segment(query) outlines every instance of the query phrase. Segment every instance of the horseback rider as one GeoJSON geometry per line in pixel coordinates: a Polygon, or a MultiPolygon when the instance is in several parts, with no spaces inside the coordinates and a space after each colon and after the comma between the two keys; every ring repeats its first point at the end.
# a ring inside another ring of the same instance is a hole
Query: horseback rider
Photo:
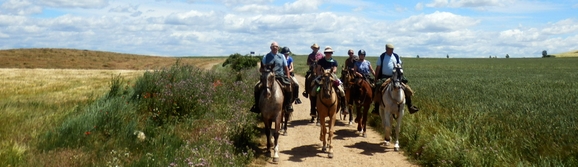
{"type": "Polygon", "coordinates": [[[316,91],[318,86],[319,81],[324,70],[330,70],[331,68],[332,73],[332,77],[338,80],[340,84],[336,86],[337,90],[337,94],[339,99],[339,103],[344,114],[348,114],[348,113],[345,101],[345,94],[342,83],[337,77],[335,73],[337,70],[338,64],[336,60],[332,58],[333,51],[331,47],[327,46],[324,51],[325,57],[321,59],[317,62],[317,66],[316,70],[318,75],[314,83],[317,85],[313,87],[312,93],[312,97],[315,96],[316,91]]]}
{"type": "MultiPolygon", "coordinates": [[[[323,53],[319,52],[319,44],[318,46],[315,42],[311,47],[312,51],[313,52],[308,55],[307,64],[307,66],[310,67],[305,76],[305,78],[308,78],[314,71],[316,67],[313,67],[312,65],[324,57],[323,53]]],[[[302,94],[303,96],[307,98],[308,96],[308,94],[305,90],[302,94]]],[[[308,84],[307,82],[306,84],[308,84]]]]}
{"type": "MultiPolygon", "coordinates": [[[[271,51],[262,58],[261,65],[259,71],[261,72],[265,72],[265,65],[275,64],[273,70],[276,76],[276,79],[286,87],[288,86],[295,85],[292,81],[287,64],[287,61],[283,54],[278,53],[279,47],[278,42],[272,42],[270,46],[271,51]]],[[[283,89],[284,103],[283,105],[287,112],[293,112],[292,104],[293,100],[291,88],[288,89],[283,89]]],[[[252,112],[259,113],[261,112],[258,107],[259,97],[260,99],[260,94],[263,89],[263,84],[259,82],[255,85],[254,92],[255,103],[254,104],[250,111],[252,112]]]]}
{"type": "MultiPolygon", "coordinates": [[[[365,50],[362,49],[358,51],[358,56],[354,57],[355,60],[356,58],[354,65],[354,71],[356,76],[359,77],[366,79],[369,83],[374,83],[375,72],[372,67],[370,62],[367,60],[365,60],[366,54],[365,50]]],[[[373,88],[374,88],[373,84],[372,87],[373,88]]]]}
{"type": "MultiPolygon", "coordinates": [[[[376,99],[380,99],[381,95],[381,91],[382,85],[387,80],[392,77],[395,65],[396,64],[402,64],[401,58],[397,54],[393,52],[394,48],[393,44],[385,44],[386,51],[380,55],[380,57],[377,61],[376,75],[375,94],[376,99]]],[[[406,101],[410,115],[420,110],[417,107],[412,105],[411,96],[413,95],[413,91],[411,89],[407,84],[408,81],[404,76],[402,80],[404,86],[406,101]]],[[[379,100],[375,100],[374,104],[374,108],[372,112],[374,114],[379,114],[378,108],[379,106],[379,100]]]]}
{"type": "MultiPolygon", "coordinates": [[[[350,73],[354,72],[354,69],[355,57],[358,56],[354,54],[354,50],[350,49],[349,48],[348,53],[349,57],[346,59],[344,64],[345,64],[341,73],[341,80],[344,81],[344,87],[347,88],[346,91],[349,91],[350,86],[347,80],[346,79],[346,75],[350,74],[350,73]]],[[[349,98],[347,102],[348,105],[353,105],[353,101],[352,98],[349,98]]],[[[346,94],[346,96],[350,97],[351,96],[346,94]]]]}
{"type": "Polygon", "coordinates": [[[294,75],[294,70],[293,59],[291,55],[290,57],[291,52],[289,48],[287,47],[283,47],[280,52],[282,54],[284,54],[287,61],[288,66],[288,70],[292,78],[294,84],[292,85],[293,87],[293,95],[295,102],[295,104],[300,104],[302,103],[299,97],[298,98],[299,86],[297,79],[294,75]]]}

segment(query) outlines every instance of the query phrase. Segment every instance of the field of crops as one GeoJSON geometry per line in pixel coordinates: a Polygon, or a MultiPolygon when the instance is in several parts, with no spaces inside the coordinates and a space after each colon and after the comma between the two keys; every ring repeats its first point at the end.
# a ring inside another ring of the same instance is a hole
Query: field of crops
{"type": "MultiPolygon", "coordinates": [[[[528,165],[545,166],[578,165],[578,146],[574,139],[578,138],[578,109],[578,58],[497,59],[435,59],[401,58],[404,62],[404,74],[409,79],[409,83],[416,92],[414,103],[422,109],[419,113],[404,117],[404,123],[402,127],[402,145],[408,146],[405,151],[411,157],[424,165],[441,166],[499,166],[528,165]]],[[[369,60],[375,69],[377,57],[370,57],[369,60]]],[[[304,62],[305,56],[296,56],[297,62],[304,62]]],[[[346,57],[337,57],[338,62],[342,65],[346,57]]]]}

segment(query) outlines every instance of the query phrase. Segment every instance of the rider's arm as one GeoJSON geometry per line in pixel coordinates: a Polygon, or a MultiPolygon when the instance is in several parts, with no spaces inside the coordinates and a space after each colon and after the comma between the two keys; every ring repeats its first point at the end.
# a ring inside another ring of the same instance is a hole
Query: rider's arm
{"type": "Polygon", "coordinates": [[[369,68],[371,73],[375,78],[376,76],[376,74],[371,65],[371,63],[369,63],[369,68]]]}
{"type": "Polygon", "coordinates": [[[376,68],[375,75],[376,81],[382,78],[379,78],[382,76],[379,75],[381,71],[381,66],[378,65],[376,68]]]}

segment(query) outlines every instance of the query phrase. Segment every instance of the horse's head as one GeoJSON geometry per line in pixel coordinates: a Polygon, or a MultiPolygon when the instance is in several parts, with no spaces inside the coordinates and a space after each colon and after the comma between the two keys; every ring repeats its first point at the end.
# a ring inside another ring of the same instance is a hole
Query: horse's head
{"type": "Polygon", "coordinates": [[[269,65],[265,65],[264,68],[265,70],[262,72],[260,80],[262,84],[266,87],[266,96],[268,99],[271,95],[272,90],[270,89],[272,88],[274,83],[275,83],[275,73],[273,70],[275,66],[275,64],[271,64],[269,65]]]}
{"type": "Polygon", "coordinates": [[[334,78],[333,77],[333,73],[332,69],[328,69],[326,70],[325,70],[321,77],[321,87],[322,85],[321,91],[322,97],[326,98],[330,98],[330,97],[333,92],[332,86],[337,83],[334,82],[340,82],[334,78]]]}
{"type": "Polygon", "coordinates": [[[396,64],[393,70],[393,73],[392,80],[395,88],[401,88],[402,84],[403,74],[403,70],[400,64],[396,64]]]}
{"type": "Polygon", "coordinates": [[[309,70],[312,71],[314,77],[316,74],[317,76],[315,68],[317,67],[317,61],[313,61],[309,66],[309,70]]]}

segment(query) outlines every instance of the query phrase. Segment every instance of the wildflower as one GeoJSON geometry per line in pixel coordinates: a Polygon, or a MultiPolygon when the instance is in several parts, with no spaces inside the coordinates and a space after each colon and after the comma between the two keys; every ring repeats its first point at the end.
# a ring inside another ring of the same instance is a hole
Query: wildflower
{"type": "Polygon", "coordinates": [[[86,135],[90,135],[91,132],[90,131],[86,131],[85,134],[86,135]]]}

